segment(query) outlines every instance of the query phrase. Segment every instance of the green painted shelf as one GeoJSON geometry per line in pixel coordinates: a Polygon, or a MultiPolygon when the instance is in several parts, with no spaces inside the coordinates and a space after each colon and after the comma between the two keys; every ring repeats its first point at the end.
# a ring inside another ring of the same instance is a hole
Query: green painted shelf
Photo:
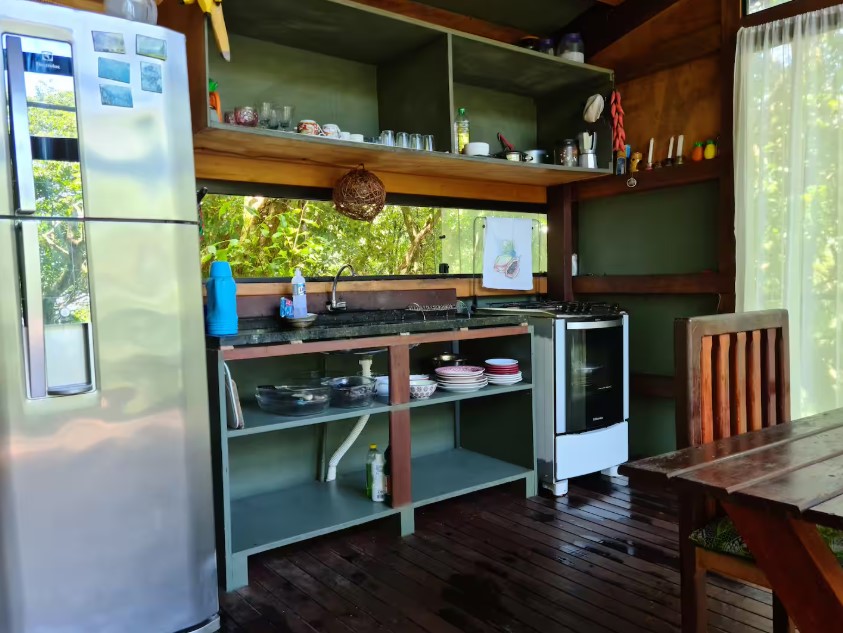
{"type": "Polygon", "coordinates": [[[420,400],[412,400],[407,406],[414,408],[478,398],[523,391],[528,391],[532,389],[532,384],[527,382],[523,382],[515,385],[506,386],[494,385],[490,385],[478,391],[467,393],[460,393],[450,392],[439,389],[428,399],[420,400]]]}
{"type": "Polygon", "coordinates": [[[453,449],[448,451],[412,458],[412,491],[413,505],[417,507],[498,485],[528,478],[533,471],[526,468],[464,449],[453,449]]]}
{"type": "Polygon", "coordinates": [[[391,406],[375,399],[373,406],[361,408],[345,408],[331,407],[321,414],[310,416],[285,416],[275,415],[262,410],[254,401],[241,401],[246,427],[238,430],[228,429],[228,437],[233,438],[329,422],[358,418],[364,415],[372,415],[391,412],[391,406]]]}
{"type": "Polygon", "coordinates": [[[365,494],[365,474],[361,471],[339,477],[336,481],[329,483],[314,481],[277,491],[234,500],[231,504],[232,538],[232,553],[250,555],[352,526],[390,516],[399,512],[385,504],[370,501],[365,494]]]}
{"type": "Polygon", "coordinates": [[[241,402],[246,425],[244,429],[228,429],[228,438],[235,438],[311,425],[350,419],[355,419],[365,415],[388,413],[393,410],[408,408],[415,408],[515,392],[532,390],[532,384],[526,382],[510,386],[502,386],[490,385],[476,392],[466,393],[452,393],[438,390],[431,398],[423,400],[413,400],[408,404],[392,406],[377,398],[373,401],[373,406],[357,409],[331,407],[322,414],[311,416],[279,416],[264,411],[253,401],[245,401],[241,402]]]}

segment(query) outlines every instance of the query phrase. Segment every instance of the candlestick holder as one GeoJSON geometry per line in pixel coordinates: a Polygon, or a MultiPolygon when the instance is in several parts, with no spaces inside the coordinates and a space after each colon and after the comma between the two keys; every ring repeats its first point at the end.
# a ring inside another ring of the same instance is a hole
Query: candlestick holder
{"type": "Polygon", "coordinates": [[[655,168],[654,167],[653,163],[647,163],[647,165],[645,169],[645,171],[651,171],[655,168]]]}
{"type": "Polygon", "coordinates": [[[661,164],[662,167],[670,167],[674,166],[674,159],[669,157],[669,158],[664,159],[661,164]]]}
{"type": "Polygon", "coordinates": [[[684,164],[684,158],[682,155],[678,155],[675,162],[675,165],[679,166],[684,164]]]}

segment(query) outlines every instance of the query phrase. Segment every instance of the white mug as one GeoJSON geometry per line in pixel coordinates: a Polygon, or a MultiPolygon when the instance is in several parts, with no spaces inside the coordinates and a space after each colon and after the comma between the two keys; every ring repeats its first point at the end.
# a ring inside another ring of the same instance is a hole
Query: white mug
{"type": "Polygon", "coordinates": [[[362,134],[351,134],[350,136],[350,140],[354,142],[364,142],[364,135],[362,134]]]}
{"type": "Polygon", "coordinates": [[[335,138],[340,138],[341,131],[338,125],[331,123],[322,125],[322,129],[323,133],[326,137],[335,138]]]}
{"type": "Polygon", "coordinates": [[[340,132],[340,134],[339,138],[342,140],[346,141],[350,141],[352,136],[350,132],[340,132]]]}

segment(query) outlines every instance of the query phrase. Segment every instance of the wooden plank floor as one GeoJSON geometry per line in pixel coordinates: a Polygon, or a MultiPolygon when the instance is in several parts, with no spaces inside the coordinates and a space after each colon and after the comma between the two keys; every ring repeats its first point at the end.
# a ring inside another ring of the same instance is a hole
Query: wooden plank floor
{"type": "MultiPolygon", "coordinates": [[[[397,538],[397,523],[391,519],[267,553],[250,559],[250,587],[221,596],[224,630],[230,633],[317,632],[357,633],[382,632],[405,633],[507,632],[544,633],[679,633],[680,617],[676,506],[672,499],[630,488],[625,479],[596,476],[576,480],[566,498],[539,497],[524,500],[518,485],[498,488],[427,507],[417,513],[415,534],[404,539],[397,538]]],[[[711,631],[718,633],[755,633],[772,631],[770,593],[710,575],[708,590],[711,631]]]]}

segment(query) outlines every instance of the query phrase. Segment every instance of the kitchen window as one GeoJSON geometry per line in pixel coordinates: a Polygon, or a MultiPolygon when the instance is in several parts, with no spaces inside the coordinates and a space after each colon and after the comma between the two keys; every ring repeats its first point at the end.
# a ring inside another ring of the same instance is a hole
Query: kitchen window
{"type": "Polygon", "coordinates": [[[792,0],[744,0],[745,4],[746,14],[752,14],[790,2],[792,0]]]}
{"type": "Polygon", "coordinates": [[[534,220],[534,274],[547,271],[547,213],[515,211],[492,211],[397,204],[387,205],[381,214],[371,223],[349,219],[336,212],[331,202],[321,200],[210,194],[204,200],[202,206],[202,266],[204,275],[214,259],[227,260],[238,278],[284,278],[292,276],[296,267],[300,266],[306,277],[332,277],[343,263],[351,263],[360,276],[397,276],[451,274],[470,274],[481,271],[482,255],[483,217],[514,217],[534,220]],[[475,256],[475,238],[480,245],[475,256]]]}

